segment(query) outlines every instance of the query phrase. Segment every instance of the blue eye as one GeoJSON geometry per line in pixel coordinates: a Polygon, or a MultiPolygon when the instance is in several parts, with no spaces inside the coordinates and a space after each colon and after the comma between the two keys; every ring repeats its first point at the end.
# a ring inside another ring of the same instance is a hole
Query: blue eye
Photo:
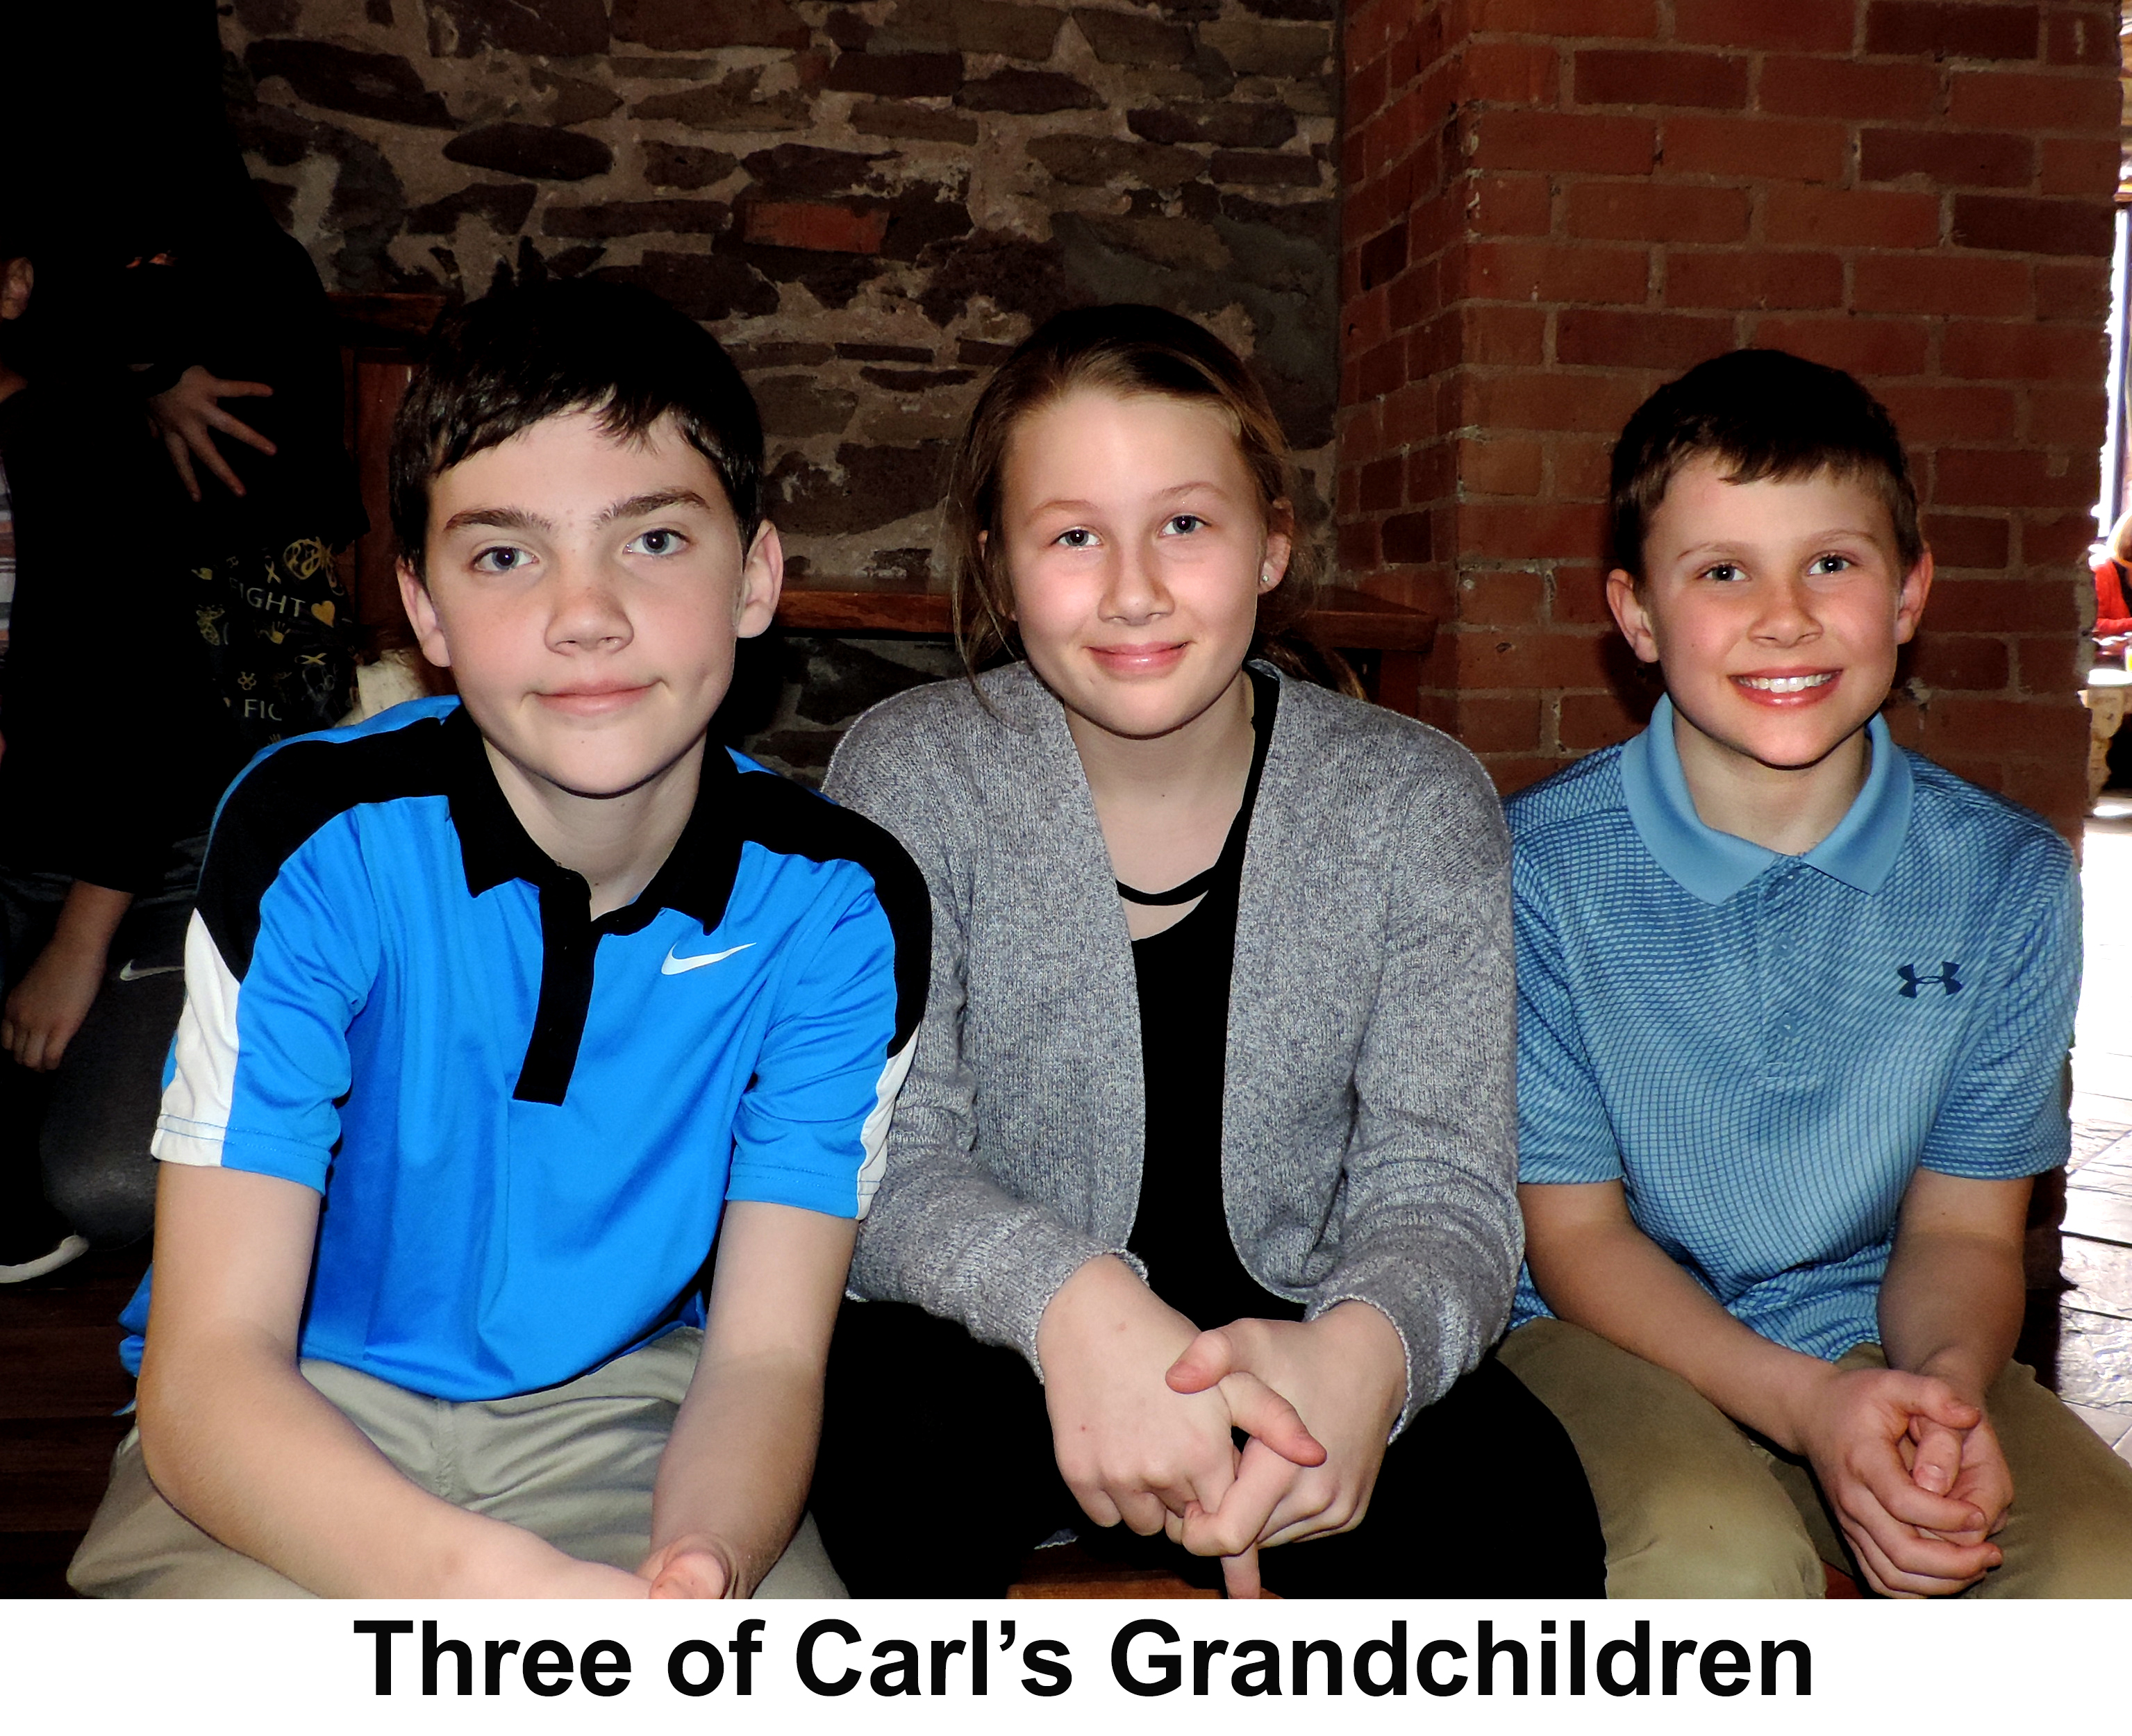
{"type": "Polygon", "coordinates": [[[1851,569],[1856,563],[1848,558],[1840,554],[1829,554],[1818,557],[1809,565],[1810,573],[1824,575],[1839,573],[1851,569]]]}
{"type": "Polygon", "coordinates": [[[1720,583],[1730,583],[1744,579],[1746,576],[1744,570],[1733,563],[1719,563],[1703,571],[1702,576],[1720,583]]]}
{"type": "Polygon", "coordinates": [[[1054,540],[1066,548],[1078,549],[1096,547],[1097,540],[1094,532],[1084,527],[1074,527],[1061,533],[1054,540]]]}
{"type": "Polygon", "coordinates": [[[678,553],[685,542],[680,533],[668,528],[655,528],[641,533],[627,545],[629,550],[657,557],[678,553]]]}
{"type": "Polygon", "coordinates": [[[510,545],[497,545],[480,550],[469,563],[474,571],[501,574],[515,572],[523,566],[530,557],[526,550],[510,545]]]}
{"type": "Polygon", "coordinates": [[[1189,513],[1179,513],[1171,517],[1164,526],[1165,535],[1188,535],[1193,531],[1204,526],[1206,521],[1199,516],[1189,513]]]}

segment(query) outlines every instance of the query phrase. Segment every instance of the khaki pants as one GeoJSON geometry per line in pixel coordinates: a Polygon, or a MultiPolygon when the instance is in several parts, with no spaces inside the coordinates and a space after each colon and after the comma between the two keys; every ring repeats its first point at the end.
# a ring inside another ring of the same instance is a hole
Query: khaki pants
{"type": "MultiPolygon", "coordinates": [[[[1738,1427],[1681,1379],[1572,1324],[1539,1319],[1510,1335],[1499,1356],[1562,1421],[1576,1445],[1599,1508],[1607,1551],[1610,1597],[1822,1597],[1823,1562],[1856,1574],[1808,1467],[1738,1427]]],[[[2012,1474],[2017,1496],[1997,1541],[2005,1561],[1967,1595],[1978,1597],[2132,1597],[2132,1469],[2019,1364],[2010,1363],[1986,1393],[1990,1414],[2012,1474]]],[[[1860,1345],[1838,1361],[1842,1369],[1886,1366],[1879,1345],[1860,1345]]]]}
{"type": "MultiPolygon", "coordinates": [[[[454,1403],[422,1396],[335,1364],[305,1360],[303,1376],[353,1421],[401,1472],[425,1490],[466,1509],[526,1528],[573,1556],[633,1571],[649,1552],[652,1489],[673,1420],[695,1368],[702,1334],[684,1327],[561,1387],[497,1401],[454,1403]]],[[[69,1571],[70,1585],[87,1596],[301,1598],[310,1594],[264,1565],[223,1547],[175,1511],[155,1489],[144,1468],[137,1429],[118,1448],[111,1485],[69,1571]]],[[[809,1518],[754,1595],[771,1598],[843,1597],[809,1518]]]]}

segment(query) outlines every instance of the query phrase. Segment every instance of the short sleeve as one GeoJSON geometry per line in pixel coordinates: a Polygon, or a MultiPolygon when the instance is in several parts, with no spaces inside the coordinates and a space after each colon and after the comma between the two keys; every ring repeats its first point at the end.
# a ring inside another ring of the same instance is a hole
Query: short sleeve
{"type": "Polygon", "coordinates": [[[1594,1182],[1620,1179],[1624,1173],[1621,1154],[1583,1041],[1568,966],[1538,881],[1540,871],[1521,851],[1514,874],[1518,1009],[1517,1080],[1519,1178],[1521,1184],[1594,1182]]]}
{"type": "Polygon", "coordinates": [[[241,785],[216,825],[186,942],[186,1000],[174,1044],[152,1152],[161,1160],[274,1175],[322,1192],[341,1128],[337,1105],[351,1087],[348,1028],[367,1000],[379,961],[377,918],[351,815],[333,818],[261,875],[259,839],[241,785]]]}
{"type": "Polygon", "coordinates": [[[2065,1073],[2080,988],[2082,936],[2079,886],[2070,852],[2061,841],[2046,840],[2047,859],[2020,921],[2010,924],[1992,966],[1969,990],[1990,997],[1978,1010],[1981,1027],[1942,1101],[1921,1156],[1923,1167],[1949,1175],[1976,1179],[2014,1179],[2042,1173],[2065,1163],[2071,1149],[2065,1073]]]}
{"type": "Polygon", "coordinates": [[[811,930],[781,988],[779,1012],[771,1024],[736,1118],[727,1199],[793,1206],[847,1218],[863,1217],[881,1180],[892,1106],[910,1062],[914,1011],[899,1019],[898,946],[926,947],[926,936],[892,923],[864,870],[841,863],[832,871],[853,887],[826,923],[811,930]]]}

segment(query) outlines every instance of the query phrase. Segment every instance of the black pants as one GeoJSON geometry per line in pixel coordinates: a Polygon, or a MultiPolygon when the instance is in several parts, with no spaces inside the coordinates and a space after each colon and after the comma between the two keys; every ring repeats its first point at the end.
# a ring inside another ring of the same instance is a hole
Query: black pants
{"type": "MultiPolygon", "coordinates": [[[[992,1597],[1004,1595],[1033,1548],[1070,1526],[1091,1552],[1140,1566],[1161,1566],[1198,1585],[1220,1585],[1219,1562],[1191,1556],[1161,1536],[1142,1540],[1120,1527],[1107,1532],[1087,1518],[1058,1472],[1042,1386],[1018,1352],[977,1343],[959,1326],[904,1304],[845,1303],[829,1359],[821,1449],[810,1505],[833,1565],[855,1597],[992,1597]]],[[[1260,1559],[1265,1586],[1284,1597],[1603,1597],[1605,1548],[1595,1507],[1573,1445],[1555,1417],[1491,1356],[1416,1418],[1386,1451],[1366,1517],[1353,1531],[1270,1550],[1260,1559]]]]}

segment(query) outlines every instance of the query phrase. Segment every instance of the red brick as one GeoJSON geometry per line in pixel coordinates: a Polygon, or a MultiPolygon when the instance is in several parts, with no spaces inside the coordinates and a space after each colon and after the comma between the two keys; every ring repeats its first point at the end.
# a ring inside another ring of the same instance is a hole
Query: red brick
{"type": "Polygon", "coordinates": [[[1361,396],[1381,396],[1395,391],[1406,381],[1405,345],[1402,340],[1395,338],[1366,352],[1360,360],[1358,383],[1361,396]]]}
{"type": "Polygon", "coordinates": [[[1462,308],[1459,317],[1463,345],[1462,357],[1469,364],[1539,367],[1544,361],[1547,314],[1544,309],[1529,307],[1481,305],[1462,308]]]}
{"type": "Polygon", "coordinates": [[[2070,633],[2078,626],[2081,597],[2077,587],[2002,578],[1988,579],[1955,578],[1936,581],[1927,609],[1927,622],[1933,630],[2011,634],[2023,632],[2070,633]]]}
{"type": "Polygon", "coordinates": [[[2075,381],[2102,378],[2106,362],[2106,335],[2101,330],[2068,326],[1958,321],[1949,324],[1942,342],[1942,372],[1954,378],[2075,381]]]}
{"type": "Polygon", "coordinates": [[[1732,320],[1665,312],[1611,311],[1579,308],[1565,309],[1558,317],[1556,352],[1558,362],[1569,366],[1652,368],[1676,373],[1736,347],[1736,330],[1732,320]]]}
{"type": "Polygon", "coordinates": [[[1779,184],[1770,186],[1765,210],[1765,232],[1769,243],[1898,247],[1929,247],[1939,241],[1939,199],[1925,194],[1786,186],[1779,184]]]}
{"type": "Polygon", "coordinates": [[[1556,557],[1589,561],[1604,544],[1604,513],[1593,505],[1539,505],[1474,501],[1462,504],[1458,516],[1459,554],[1462,557],[1532,560],[1556,557]]]}
{"type": "Polygon", "coordinates": [[[1564,695],[1559,703],[1558,736],[1563,749],[1582,755],[1626,741],[1648,724],[1650,708],[1655,703],[1654,694],[1633,710],[1619,694],[1610,692],[1605,693],[1564,695]]]}
{"type": "Polygon", "coordinates": [[[1749,65],[1744,58],[1711,54],[1656,50],[1586,48],[1577,52],[1574,72],[1574,100],[1582,105],[1664,105],[1672,108],[1740,110],[1746,107],[1749,65]]]}
{"type": "Polygon", "coordinates": [[[1481,180],[1474,189],[1466,219],[1471,233],[1483,235],[1544,235],[1550,229],[1552,194],[1549,177],[1539,175],[1521,176],[1496,175],[1481,180]]]}
{"type": "Polygon", "coordinates": [[[1616,659],[1623,655],[1617,634],[1535,631],[1526,634],[1499,629],[1453,635],[1453,666],[1460,687],[1482,689],[1608,688],[1616,659]]]}
{"type": "Polygon", "coordinates": [[[2005,643],[1996,638],[1981,635],[1927,634],[1922,636],[1908,662],[1912,673],[1930,688],[1996,692],[2007,687],[2010,674],[2010,662],[2005,643]]]}
{"type": "Polygon", "coordinates": [[[1467,9],[1471,29],[1476,33],[1498,32],[1560,37],[1592,36],[1649,38],[1657,29],[1655,0],[1472,0],[1467,9]]]}
{"type": "MultiPolygon", "coordinates": [[[[1998,571],[2005,568],[2010,554],[2010,527],[2005,518],[1961,516],[1934,512],[1925,515],[1922,529],[1933,552],[1937,569],[1964,568],[1998,571]]],[[[1965,587],[1957,586],[1954,595],[1976,606],[1965,610],[1962,602],[1942,604],[1950,588],[1947,583],[1938,585],[1928,608],[1933,619],[1947,626],[1977,626],[1979,612],[1988,614],[1993,599],[1972,596],[1965,587]]]]}
{"type": "Polygon", "coordinates": [[[2040,7],[2034,4],[1942,3],[1942,0],[1875,0],[1867,10],[1866,45],[1867,53],[1957,59],[2024,60],[2036,58],[2039,45],[2040,7]]]}
{"type": "Polygon", "coordinates": [[[2024,638],[2010,642],[2017,664],[2012,683],[2016,690],[2031,693],[2064,693],[2076,691],[2083,684],[2077,663],[2079,646],[2070,640],[2024,638]]]}
{"type": "Polygon", "coordinates": [[[1337,525],[1335,559],[1342,575],[1360,575],[1372,572],[1381,564],[1376,520],[1344,516],[1337,525]]]}
{"type": "Polygon", "coordinates": [[[1849,121],[1927,119],[1937,113],[1939,74],[1929,64],[1903,63],[1864,64],[1842,59],[1770,56],[1763,62],[1758,82],[1757,106],[1765,113],[1835,117],[1849,121]]]}
{"type": "Polygon", "coordinates": [[[1359,66],[1348,78],[1346,90],[1347,122],[1352,128],[1376,113],[1382,107],[1387,94],[1387,66],[1383,60],[1376,60],[1359,66]]]}
{"type": "MultiPolygon", "coordinates": [[[[2015,393],[2003,387],[1936,384],[1888,386],[1876,394],[1894,421],[1903,439],[1912,445],[2012,439],[2017,426],[2015,393]]],[[[1991,564],[2004,561],[2004,547],[1991,564]]]]}
{"type": "Polygon", "coordinates": [[[1551,468],[1553,497],[1564,501],[1604,501],[1609,493],[1611,441],[1558,437],[1546,443],[1551,468]]]}
{"type": "Polygon", "coordinates": [[[2025,443],[2100,453],[2106,412],[2106,398],[2101,376],[2091,385],[2071,385],[2061,387],[2032,386],[2029,391],[2021,437],[2025,443]]]}
{"type": "Polygon", "coordinates": [[[1385,457],[1362,465],[1360,473],[1359,510],[1365,512],[1379,512],[1395,508],[1404,504],[1405,465],[1401,457],[1385,457]]]}
{"type": "MultiPolygon", "coordinates": [[[[1434,433],[1432,396],[1422,382],[1411,382],[1379,402],[1382,439],[1389,444],[1408,446],[1434,433]]],[[[1347,449],[1343,439],[1342,453],[1347,449]]]]}
{"type": "Polygon", "coordinates": [[[1385,562],[1395,564],[1426,562],[1431,559],[1433,545],[1433,525],[1428,513],[1405,513],[1385,520],[1379,530],[1385,562]]]}
{"type": "Polygon", "coordinates": [[[2097,323],[2107,319],[2110,295],[2107,261],[2096,260],[2068,263],[2038,263],[2034,269],[2036,311],[2038,318],[2097,323]]]}
{"type": "Polygon", "coordinates": [[[1559,71],[1557,53],[1550,46],[1520,41],[1480,41],[1468,45],[1463,57],[1463,95],[1467,100],[1534,103],[1550,103],[1558,94],[1559,71]]]}
{"type": "Polygon", "coordinates": [[[886,209],[857,210],[831,204],[750,203],[743,207],[743,234],[748,242],[810,251],[866,255],[879,253],[891,215],[886,209]]]}
{"type": "Polygon", "coordinates": [[[1473,753],[1534,753],[1540,749],[1541,707],[1538,693],[1511,695],[1460,695],[1450,727],[1462,744],[1473,753]]]}
{"type": "Polygon", "coordinates": [[[2014,260],[1933,253],[1865,253],[1854,261],[1851,305],[1856,311],[2012,317],[2029,314],[2032,306],[2030,268],[2014,260]]]}
{"type": "Polygon", "coordinates": [[[1844,304],[1844,276],[1841,260],[1830,253],[1730,249],[1721,252],[1693,252],[1669,250],[1664,300],[1669,308],[1836,308],[1844,304]]]}
{"type": "Polygon", "coordinates": [[[1406,462],[1406,496],[1409,502],[1419,505],[1430,505],[1448,500],[1457,485],[1455,453],[1449,442],[1433,441],[1409,453],[1406,462]]]}
{"type": "MultiPolygon", "coordinates": [[[[2049,743],[2052,736],[2067,727],[2056,714],[2057,707],[2036,703],[1954,694],[1936,698],[1925,713],[1923,732],[1926,751],[1936,757],[1950,750],[2004,754],[2010,746],[2018,747],[2024,758],[2049,743]]],[[[2084,720],[2071,695],[2065,696],[2065,705],[2073,707],[2085,732],[2084,720]]]]}
{"type": "Polygon", "coordinates": [[[1833,183],[1845,178],[1851,155],[1848,130],[1838,122],[1668,114],[1664,119],[1661,154],[1665,170],[1670,174],[1741,176],[1758,180],[1833,183]]]}
{"type": "Polygon", "coordinates": [[[1458,470],[1462,492],[1467,495],[1535,496],[1542,492],[1544,482],[1543,443],[1530,438],[1507,437],[1460,441],[1458,447],[1458,470]]]}
{"type": "Polygon", "coordinates": [[[2113,6],[2106,12],[2091,11],[2084,14],[2054,14],[2046,20],[2046,60],[2052,65],[2114,67],[2120,63],[2117,9],[2113,6]]]}
{"type": "Polygon", "coordinates": [[[1920,323],[1910,320],[1846,318],[1822,319],[1771,317],[1759,320],[1750,341],[1755,344],[1786,349],[1811,359],[1871,379],[1914,375],[1924,370],[1928,334],[1920,323]]]}
{"type": "Polygon", "coordinates": [[[1914,175],[1943,186],[2028,188],[2035,179],[2037,151],[2034,140],[2015,134],[1914,130],[1866,129],[1860,138],[1860,178],[1866,181],[1895,180],[1914,175]]]}
{"type": "Polygon", "coordinates": [[[1611,439],[1656,382],[1647,374],[1615,376],[1595,376],[1579,379],[1572,390],[1562,380],[1536,371],[1473,376],[1462,382],[1462,401],[1457,425],[1477,425],[1496,429],[1604,434],[1611,439]]]}
{"type": "MultiPolygon", "coordinates": [[[[2023,568],[2077,568],[2082,575],[2072,585],[2077,602],[2092,595],[2092,584],[2086,570],[2086,553],[2096,535],[2091,501],[2083,503],[2082,510],[2055,515],[2024,512],[2021,516],[2023,568]]],[[[2086,462],[2096,454],[2083,453],[2077,462],[2086,462]]]]}
{"type": "Polygon", "coordinates": [[[1527,571],[1490,571],[1464,573],[1458,581],[1457,620],[1465,626],[1528,628],[1538,626],[1544,596],[1544,582],[1540,573],[1527,571]]]}
{"type": "Polygon", "coordinates": [[[2093,498],[2096,482],[2090,465],[2076,468],[2065,454],[2021,451],[1942,448],[1934,455],[1933,500],[1937,503],[1957,506],[2067,507],[2093,498]]]}
{"type": "Polygon", "coordinates": [[[1649,174],[1656,159],[1656,127],[1651,121],[1633,117],[1549,113],[1525,109],[1491,109],[1477,118],[1469,161],[1483,171],[1501,169],[1558,171],[1569,164],[1587,173],[1629,175],[1649,174]]]}
{"type": "Polygon", "coordinates": [[[2106,257],[2111,251],[2114,235],[2113,213],[2108,203],[2100,199],[2038,199],[1965,194],[1953,198],[1950,239],[1957,245],[2001,252],[2106,257]]]}
{"type": "Polygon", "coordinates": [[[1743,189],[1673,185],[1649,182],[1582,182],[1568,187],[1565,200],[1567,228],[1573,235],[1600,239],[1736,242],[1745,239],[1749,212],[1748,197],[1743,189]]]}
{"type": "Polygon", "coordinates": [[[2120,142],[2113,138],[2072,138],[2049,137],[2041,140],[2040,191],[2047,194],[2066,194],[2101,200],[2110,199],[2118,182],[2121,151],[2120,142]]]}
{"type": "Polygon", "coordinates": [[[1612,618],[1605,597],[1606,567],[1602,564],[1580,565],[1559,562],[1554,564],[1550,588],[1549,617],[1554,625],[1612,626],[1612,618]]]}
{"type": "Polygon", "coordinates": [[[1642,304],[1648,294],[1649,254],[1644,249],[1493,241],[1472,244],[1467,254],[1467,295],[1496,300],[1642,304]]]}
{"type": "Polygon", "coordinates": [[[1975,72],[1953,74],[1949,106],[1950,117],[1957,125],[2115,134],[2122,102],[2117,79],[2096,75],[1975,72]]]}
{"type": "Polygon", "coordinates": [[[1678,41],[1765,49],[1847,50],[1853,47],[1856,17],[1854,0],[1675,0],[1673,33],[1678,41]]]}

